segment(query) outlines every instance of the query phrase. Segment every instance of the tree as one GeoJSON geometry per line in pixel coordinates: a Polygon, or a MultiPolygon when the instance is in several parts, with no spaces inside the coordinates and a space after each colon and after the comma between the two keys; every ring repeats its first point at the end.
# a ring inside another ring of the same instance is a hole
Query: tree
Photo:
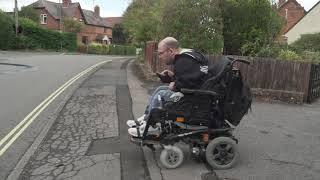
{"type": "Polygon", "coordinates": [[[1,26],[0,31],[0,49],[8,49],[11,43],[15,36],[14,35],[14,31],[13,27],[14,23],[13,19],[4,12],[0,10],[0,22],[1,26]]]}
{"type": "Polygon", "coordinates": [[[122,24],[115,24],[112,30],[112,35],[113,39],[112,40],[114,44],[125,44],[126,42],[126,40],[128,36],[128,34],[126,33],[122,24]]]}
{"type": "Polygon", "coordinates": [[[83,29],[84,25],[80,22],[79,22],[76,20],[72,18],[68,17],[63,19],[63,23],[64,31],[72,32],[77,33],[81,31],[83,29]]]}
{"type": "Polygon", "coordinates": [[[24,17],[30,19],[35,22],[38,23],[40,19],[39,15],[35,9],[31,6],[25,6],[23,7],[22,7],[20,12],[19,13],[19,17],[24,17]]]}
{"type": "Polygon", "coordinates": [[[319,52],[320,54],[320,33],[315,33],[313,34],[302,34],[300,38],[291,44],[290,47],[291,48],[296,51],[296,52],[301,53],[305,51],[319,52]]]}
{"type": "Polygon", "coordinates": [[[144,43],[151,40],[159,40],[160,35],[161,31],[160,24],[161,26],[161,15],[163,3],[166,0],[133,0],[127,9],[123,16],[123,25],[125,30],[128,34],[128,38],[127,41],[137,45],[144,43]]]}
{"type": "Polygon", "coordinates": [[[177,38],[180,42],[182,47],[188,47],[197,49],[207,53],[220,53],[223,46],[222,28],[223,28],[221,12],[220,7],[220,0],[173,0],[167,2],[163,12],[162,23],[163,30],[165,36],[172,36],[177,38]]]}
{"type": "Polygon", "coordinates": [[[182,46],[185,47],[195,48],[207,52],[218,52],[221,50],[223,42],[222,37],[222,21],[220,7],[220,0],[174,0],[170,1],[164,0],[134,0],[132,2],[124,14],[124,20],[123,22],[125,30],[129,33],[129,40],[134,43],[139,44],[140,42],[144,42],[152,40],[156,41],[166,36],[171,36],[175,37],[180,41],[182,46]]]}
{"type": "Polygon", "coordinates": [[[282,27],[282,23],[280,18],[272,7],[269,0],[224,0],[223,3],[223,21],[224,25],[223,32],[225,49],[225,53],[230,54],[255,55],[262,47],[272,44],[275,39],[278,35],[282,27]]]}

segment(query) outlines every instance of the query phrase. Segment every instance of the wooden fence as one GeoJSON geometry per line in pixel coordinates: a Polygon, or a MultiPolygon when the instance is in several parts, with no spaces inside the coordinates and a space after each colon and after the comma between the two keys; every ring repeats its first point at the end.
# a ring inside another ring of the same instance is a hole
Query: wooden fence
{"type": "MultiPolygon", "coordinates": [[[[300,103],[306,102],[310,103],[320,96],[320,65],[315,65],[310,63],[293,61],[285,61],[268,58],[232,56],[235,58],[239,58],[247,60],[251,62],[249,66],[242,63],[235,64],[240,70],[245,81],[248,82],[255,96],[258,97],[269,100],[277,100],[302,104],[300,103]]],[[[170,67],[166,66],[163,62],[159,61],[155,52],[157,45],[156,41],[147,43],[145,60],[153,72],[160,72],[165,69],[170,67]]],[[[213,63],[219,60],[220,56],[210,56],[211,62],[213,63]]]]}

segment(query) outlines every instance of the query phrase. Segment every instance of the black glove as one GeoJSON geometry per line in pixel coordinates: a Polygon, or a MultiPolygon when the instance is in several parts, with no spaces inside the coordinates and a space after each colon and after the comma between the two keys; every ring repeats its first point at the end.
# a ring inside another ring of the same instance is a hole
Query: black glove
{"type": "Polygon", "coordinates": [[[160,79],[162,83],[168,83],[172,82],[172,78],[168,75],[169,74],[163,75],[159,73],[156,73],[157,75],[160,79]]]}

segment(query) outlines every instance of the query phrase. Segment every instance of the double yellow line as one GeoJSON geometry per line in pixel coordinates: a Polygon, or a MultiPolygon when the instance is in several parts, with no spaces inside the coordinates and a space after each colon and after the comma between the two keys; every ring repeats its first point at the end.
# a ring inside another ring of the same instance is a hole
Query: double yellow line
{"type": "Polygon", "coordinates": [[[105,63],[110,62],[112,61],[110,60],[108,61],[104,61],[96,64],[88,68],[77,75],[68,81],[59,88],[41,103],[31,112],[13,129],[0,141],[0,158],[6,151],[14,142],[24,131],[50,103],[58,96],[67,88],[73,83],[81,77],[95,68],[105,63]]]}

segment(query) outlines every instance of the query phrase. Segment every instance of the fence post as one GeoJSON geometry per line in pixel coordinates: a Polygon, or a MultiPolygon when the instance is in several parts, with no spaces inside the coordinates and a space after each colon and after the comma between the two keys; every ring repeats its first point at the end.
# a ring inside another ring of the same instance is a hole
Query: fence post
{"type": "Polygon", "coordinates": [[[307,94],[307,103],[311,103],[316,99],[320,97],[320,65],[312,64],[310,64],[310,68],[309,79],[307,82],[309,83],[307,94]]]}

